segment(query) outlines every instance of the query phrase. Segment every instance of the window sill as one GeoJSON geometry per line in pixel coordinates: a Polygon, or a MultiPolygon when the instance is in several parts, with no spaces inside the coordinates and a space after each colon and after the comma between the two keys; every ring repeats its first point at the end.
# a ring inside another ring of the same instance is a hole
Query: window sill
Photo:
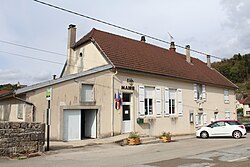
{"type": "Polygon", "coordinates": [[[207,101],[204,99],[197,99],[199,100],[194,100],[198,103],[203,103],[207,101]]]}
{"type": "Polygon", "coordinates": [[[81,105],[92,106],[92,105],[96,105],[96,101],[83,101],[85,102],[80,102],[81,105]]]}
{"type": "Polygon", "coordinates": [[[176,114],[170,114],[169,117],[172,118],[178,118],[178,115],[176,114]]]}

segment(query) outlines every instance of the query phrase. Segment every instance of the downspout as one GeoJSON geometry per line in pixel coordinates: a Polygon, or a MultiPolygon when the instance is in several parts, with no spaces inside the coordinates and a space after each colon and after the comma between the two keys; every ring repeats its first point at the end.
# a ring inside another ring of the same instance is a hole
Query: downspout
{"type": "Polygon", "coordinates": [[[112,111],[111,117],[112,123],[112,131],[111,129],[112,133],[111,136],[114,136],[114,119],[115,121],[114,116],[114,97],[115,99],[114,94],[115,90],[114,89],[114,78],[117,73],[118,73],[117,70],[116,70],[114,74],[112,76],[112,87],[111,85],[112,91],[111,95],[112,103],[112,107],[111,105],[112,111]]]}
{"type": "Polygon", "coordinates": [[[13,94],[13,98],[26,103],[27,104],[31,105],[33,107],[32,110],[32,122],[36,121],[35,120],[34,116],[35,112],[35,105],[34,104],[30,102],[15,96],[15,94],[13,94]]]}

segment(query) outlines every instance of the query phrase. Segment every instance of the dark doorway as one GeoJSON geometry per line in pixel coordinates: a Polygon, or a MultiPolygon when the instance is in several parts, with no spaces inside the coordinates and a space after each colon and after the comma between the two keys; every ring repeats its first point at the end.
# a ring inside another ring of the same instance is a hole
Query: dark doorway
{"type": "Polygon", "coordinates": [[[82,141],[85,137],[85,114],[84,110],[81,110],[81,139],[82,141]]]}
{"type": "Polygon", "coordinates": [[[97,110],[91,109],[82,109],[81,112],[81,140],[88,138],[96,138],[97,134],[96,135],[97,131],[97,123],[96,118],[97,114],[97,110]]]}

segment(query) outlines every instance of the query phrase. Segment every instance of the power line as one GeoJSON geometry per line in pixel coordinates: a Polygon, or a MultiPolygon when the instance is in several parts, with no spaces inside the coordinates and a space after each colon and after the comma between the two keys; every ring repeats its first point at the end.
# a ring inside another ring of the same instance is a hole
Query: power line
{"type": "MultiPolygon", "coordinates": [[[[54,54],[64,57],[66,57],[68,56],[60,53],[59,53],[43,49],[37,48],[30,46],[17,44],[12,42],[0,40],[0,42],[8,44],[17,46],[25,48],[39,51],[47,53],[54,54]]],[[[96,60],[91,60],[84,58],[81,59],[92,62],[101,62],[96,60]]],[[[7,52],[3,51],[1,52],[5,53],[7,52]]],[[[19,55],[17,54],[13,53],[16,55],[19,55]]]]}
{"type": "Polygon", "coordinates": [[[27,58],[30,59],[42,61],[56,64],[60,64],[60,65],[64,63],[61,63],[49,60],[45,59],[30,57],[32,56],[27,56],[19,54],[13,53],[2,51],[0,51],[2,53],[3,53],[16,56],[21,57],[27,58]]]}
{"type": "MultiPolygon", "coordinates": [[[[92,17],[76,12],[72,11],[73,10],[68,10],[68,9],[57,6],[41,1],[37,0],[32,0],[34,1],[41,4],[54,8],[60,10],[76,15],[82,17],[98,22],[110,26],[126,31],[139,35],[144,36],[151,39],[161,42],[165,43],[170,44],[170,42],[154,37],[140,32],[123,27],[112,23],[108,22],[92,17]]],[[[192,49],[190,49],[190,51],[203,55],[209,55],[214,58],[222,60],[222,58],[208,54],[207,54],[203,52],[192,49]]],[[[184,49],[186,49],[186,48],[180,45],[174,45],[177,47],[184,49]]]]}
{"type": "MultiPolygon", "coordinates": [[[[58,62],[45,59],[37,58],[30,56],[28,56],[20,54],[13,53],[9,52],[3,51],[0,50],[0,53],[3,53],[11,55],[20,57],[30,59],[36,60],[40,61],[47,62],[60,65],[65,65],[65,63],[62,63],[58,62]]],[[[71,66],[72,66],[87,70],[90,68],[83,68],[82,66],[78,66],[69,64],[66,65],[71,66]]]]}
{"type": "Polygon", "coordinates": [[[1,43],[4,43],[17,46],[20,47],[21,47],[34,50],[43,52],[47,53],[54,54],[62,56],[65,56],[63,57],[67,56],[67,55],[55,52],[46,50],[44,49],[37,48],[25,45],[18,44],[6,41],[0,40],[1,43]]]}

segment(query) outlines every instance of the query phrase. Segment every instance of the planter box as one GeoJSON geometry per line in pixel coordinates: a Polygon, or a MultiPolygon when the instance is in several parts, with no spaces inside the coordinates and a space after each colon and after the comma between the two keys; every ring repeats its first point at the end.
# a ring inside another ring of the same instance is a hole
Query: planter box
{"type": "Polygon", "coordinates": [[[162,136],[161,135],[160,140],[165,143],[166,142],[171,142],[171,137],[162,136]]]}
{"type": "Polygon", "coordinates": [[[128,145],[137,145],[141,144],[140,139],[141,138],[128,138],[127,143],[128,141],[128,145]]]}

